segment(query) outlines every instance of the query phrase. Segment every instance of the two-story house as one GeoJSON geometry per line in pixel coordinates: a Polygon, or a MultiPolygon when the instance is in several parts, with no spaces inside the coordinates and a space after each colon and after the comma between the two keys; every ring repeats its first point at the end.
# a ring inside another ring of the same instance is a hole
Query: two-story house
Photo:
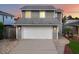
{"type": "Polygon", "coordinates": [[[35,4],[37,5],[34,4],[32,5],[27,5],[21,8],[22,14],[22,18],[20,20],[16,21],[15,26],[16,24],[16,39],[58,39],[60,34],[61,36],[62,34],[62,14],[63,16],[62,11],[63,10],[57,9],[53,6],[51,5],[45,5],[35,4]]]}

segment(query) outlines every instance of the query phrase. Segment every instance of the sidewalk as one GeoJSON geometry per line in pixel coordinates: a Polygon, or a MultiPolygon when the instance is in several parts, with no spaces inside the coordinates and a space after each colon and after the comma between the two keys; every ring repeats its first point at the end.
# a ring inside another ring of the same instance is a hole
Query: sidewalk
{"type": "Polygon", "coordinates": [[[58,54],[64,54],[64,51],[65,45],[69,43],[69,40],[65,39],[67,38],[62,37],[58,40],[54,40],[56,47],[56,48],[58,52],[58,54]]]}
{"type": "Polygon", "coordinates": [[[11,41],[7,39],[2,39],[4,40],[0,40],[0,54],[6,54],[10,52],[16,45],[17,44],[17,40],[13,41],[11,41]]]}

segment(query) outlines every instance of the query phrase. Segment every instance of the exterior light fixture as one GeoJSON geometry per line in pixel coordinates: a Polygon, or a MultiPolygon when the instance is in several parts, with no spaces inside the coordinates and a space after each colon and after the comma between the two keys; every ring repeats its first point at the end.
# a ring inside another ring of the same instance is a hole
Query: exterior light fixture
{"type": "Polygon", "coordinates": [[[55,27],[54,25],[53,30],[56,31],[57,29],[56,25],[55,27]]]}

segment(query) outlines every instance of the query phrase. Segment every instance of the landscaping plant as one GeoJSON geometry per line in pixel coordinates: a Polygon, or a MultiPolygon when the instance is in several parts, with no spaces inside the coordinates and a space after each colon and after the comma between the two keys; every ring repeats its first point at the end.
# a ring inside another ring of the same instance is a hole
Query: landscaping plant
{"type": "Polygon", "coordinates": [[[4,27],[2,22],[0,22],[0,39],[3,39],[3,27],[4,27]]]}

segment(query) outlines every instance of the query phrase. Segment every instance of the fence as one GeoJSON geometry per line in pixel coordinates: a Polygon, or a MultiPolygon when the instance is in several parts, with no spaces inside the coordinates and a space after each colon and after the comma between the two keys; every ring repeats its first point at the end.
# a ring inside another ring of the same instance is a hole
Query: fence
{"type": "Polygon", "coordinates": [[[11,27],[4,27],[3,38],[6,39],[15,39],[16,37],[16,28],[14,27],[9,26],[11,27]]]}

